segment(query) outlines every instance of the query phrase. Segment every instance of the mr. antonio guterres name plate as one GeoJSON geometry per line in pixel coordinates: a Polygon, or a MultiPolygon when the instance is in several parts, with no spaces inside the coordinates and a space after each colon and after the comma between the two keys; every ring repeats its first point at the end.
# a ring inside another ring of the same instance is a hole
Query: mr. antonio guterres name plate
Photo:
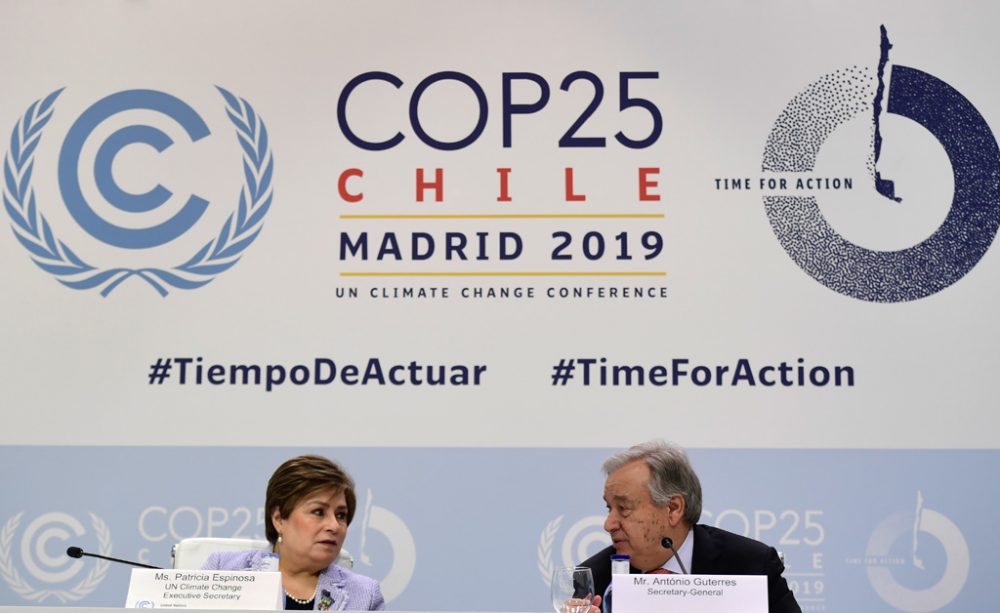
{"type": "Polygon", "coordinates": [[[659,574],[653,575],[615,574],[612,579],[613,585],[613,605],[616,613],[661,613],[665,611],[675,611],[681,613],[768,613],[767,586],[767,577],[763,575],[699,575],[659,574]]]}

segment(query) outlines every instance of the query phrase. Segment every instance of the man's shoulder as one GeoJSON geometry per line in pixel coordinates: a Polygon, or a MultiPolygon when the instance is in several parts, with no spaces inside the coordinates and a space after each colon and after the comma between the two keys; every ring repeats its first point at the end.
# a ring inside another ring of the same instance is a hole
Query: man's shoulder
{"type": "Polygon", "coordinates": [[[613,546],[609,546],[581,563],[580,565],[591,569],[596,592],[602,595],[611,581],[611,557],[615,551],[613,546]]]}
{"type": "Polygon", "coordinates": [[[706,574],[770,574],[774,572],[780,573],[782,569],[777,553],[773,548],[759,541],[718,528],[699,524],[694,527],[694,554],[692,562],[692,572],[706,574]]]}
{"type": "Polygon", "coordinates": [[[724,546],[727,551],[745,552],[749,554],[767,555],[770,551],[771,547],[759,541],[716,527],[700,524],[696,524],[695,529],[695,543],[697,547],[700,540],[706,539],[720,546],[724,546]]]}
{"type": "Polygon", "coordinates": [[[772,547],[758,541],[711,526],[697,525],[695,529],[695,552],[692,572],[704,574],[764,575],[768,577],[769,612],[802,613],[783,576],[784,566],[777,551],[772,547]]]}
{"type": "Polygon", "coordinates": [[[583,561],[580,565],[591,568],[602,568],[606,567],[610,568],[610,559],[614,552],[614,546],[609,546],[583,561]]]}

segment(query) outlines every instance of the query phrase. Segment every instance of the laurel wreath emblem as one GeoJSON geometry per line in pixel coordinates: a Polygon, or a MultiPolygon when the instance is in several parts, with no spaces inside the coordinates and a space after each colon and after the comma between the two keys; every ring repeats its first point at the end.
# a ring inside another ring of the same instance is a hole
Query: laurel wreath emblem
{"type": "MultiPolygon", "coordinates": [[[[0,577],[10,586],[12,590],[23,598],[30,601],[43,602],[52,596],[65,604],[70,601],[78,601],[95,590],[107,573],[110,563],[104,560],[97,560],[86,577],[70,590],[60,589],[56,590],[36,589],[21,577],[14,565],[11,554],[13,537],[19,526],[23,511],[8,520],[0,532],[0,577]]],[[[111,551],[110,533],[106,524],[96,514],[90,513],[91,523],[97,539],[99,552],[103,555],[110,555],[111,551]]]]}
{"type": "Polygon", "coordinates": [[[43,130],[53,115],[53,105],[63,89],[56,90],[43,99],[33,102],[14,128],[4,166],[4,185],[3,200],[15,237],[29,253],[34,263],[68,287],[80,290],[101,288],[100,294],[106,297],[123,282],[134,276],[146,281],[163,297],[169,294],[168,286],[179,289],[194,289],[209,283],[218,275],[232,267],[258,235],[273,198],[272,184],[273,162],[266,127],[251,105],[221,87],[216,87],[226,102],[226,113],[235,128],[243,154],[244,183],[235,213],[230,214],[218,235],[184,263],[168,269],[156,268],[100,267],[91,265],[79,256],[64,242],[56,237],[44,215],[39,210],[31,183],[35,151],[41,139],[43,130]]]}
{"type": "Polygon", "coordinates": [[[537,551],[537,565],[540,572],[547,587],[551,587],[551,578],[554,566],[552,560],[552,549],[556,535],[560,528],[564,515],[560,515],[546,525],[541,534],[539,545],[537,551]]]}

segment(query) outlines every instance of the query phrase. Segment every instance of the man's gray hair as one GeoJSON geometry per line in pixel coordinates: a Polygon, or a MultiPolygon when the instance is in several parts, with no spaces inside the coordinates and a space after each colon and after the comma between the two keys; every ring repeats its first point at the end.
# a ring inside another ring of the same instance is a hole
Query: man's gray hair
{"type": "Polygon", "coordinates": [[[602,469],[607,476],[630,462],[642,460],[649,466],[651,474],[649,485],[649,490],[653,503],[660,507],[666,505],[671,497],[680,495],[685,501],[684,521],[692,526],[699,521],[702,509],[702,494],[700,482],[685,451],[680,447],[657,439],[633,446],[608,458],[602,465],[602,469]]]}

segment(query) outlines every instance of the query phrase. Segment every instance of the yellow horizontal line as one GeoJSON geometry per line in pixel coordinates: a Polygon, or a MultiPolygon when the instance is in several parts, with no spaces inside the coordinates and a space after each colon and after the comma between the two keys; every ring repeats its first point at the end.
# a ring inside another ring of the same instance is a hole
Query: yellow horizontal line
{"type": "Polygon", "coordinates": [[[519,272],[341,272],[339,276],[346,277],[661,277],[666,276],[666,272],[661,271],[647,272],[536,272],[523,271],[519,272]]]}
{"type": "Polygon", "coordinates": [[[425,220],[448,219],[660,219],[664,218],[665,214],[397,214],[340,214],[340,219],[350,220],[359,219],[378,220],[401,219],[420,219],[425,220]]]}

